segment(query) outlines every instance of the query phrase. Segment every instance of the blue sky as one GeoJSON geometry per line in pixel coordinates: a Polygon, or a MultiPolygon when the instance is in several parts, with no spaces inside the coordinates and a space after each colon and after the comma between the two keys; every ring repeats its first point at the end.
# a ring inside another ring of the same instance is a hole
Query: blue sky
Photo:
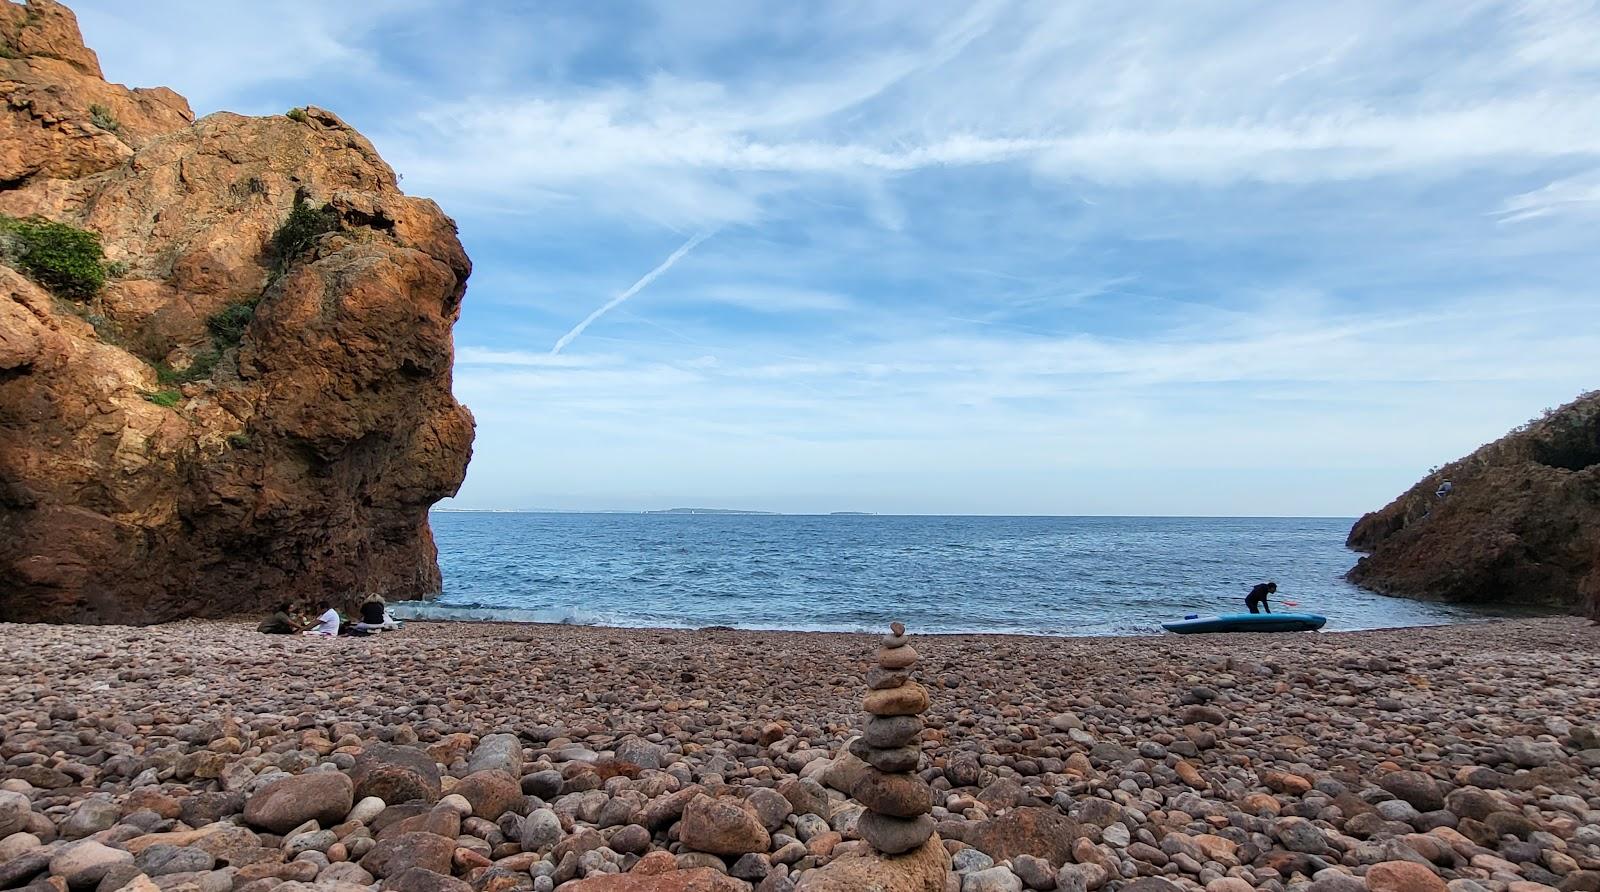
{"type": "Polygon", "coordinates": [[[111,80],[177,88],[201,114],[221,109],[266,115],[307,103],[331,108],[369,135],[412,193],[434,197],[456,218],[475,267],[457,336],[456,392],[478,417],[478,444],[457,507],[649,508],[679,505],[925,513],[1354,514],[1380,506],[1427,470],[1600,383],[1600,9],[1594,2],[1060,3],[456,2],[409,0],[369,3],[79,0],[74,7],[111,80]]]}

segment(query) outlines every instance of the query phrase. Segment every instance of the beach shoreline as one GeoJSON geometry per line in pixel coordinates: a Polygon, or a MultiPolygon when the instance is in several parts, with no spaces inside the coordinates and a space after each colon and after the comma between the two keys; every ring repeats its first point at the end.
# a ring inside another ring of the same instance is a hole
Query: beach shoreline
{"type": "MultiPolygon", "coordinates": [[[[407,624],[437,624],[494,625],[510,627],[568,626],[639,631],[731,631],[748,633],[877,635],[876,631],[865,626],[808,626],[792,623],[754,623],[693,625],[688,623],[669,625],[642,619],[635,623],[576,610],[481,607],[467,607],[398,600],[389,604],[391,615],[407,624]],[[415,612],[408,607],[421,603],[427,612],[415,612]]],[[[1418,622],[1385,624],[1382,617],[1372,618],[1373,625],[1351,625],[1347,622],[1320,630],[1322,634],[1334,634],[1473,626],[1530,619],[1569,617],[1573,613],[1556,608],[1529,607],[1493,608],[1476,605],[1451,605],[1479,612],[1429,618],[1418,622]]],[[[1118,631],[1088,630],[1080,632],[1047,630],[1026,631],[977,626],[944,627],[919,633],[924,636],[990,636],[1053,639],[1093,639],[1166,637],[1172,634],[1161,627],[1161,621],[1152,620],[1148,623],[1129,621],[1118,631]]],[[[1201,611],[1197,615],[1244,613],[1242,605],[1237,610],[1225,605],[1201,611]]],[[[249,616],[225,617],[222,621],[246,621],[249,616]]],[[[1287,612],[1317,612],[1286,607],[1287,612]]],[[[1180,619],[1188,614],[1178,612],[1168,619],[1180,619]]]]}
{"type": "MultiPolygon", "coordinates": [[[[351,770],[385,746],[419,747],[440,776],[440,794],[469,789],[476,751],[514,734],[514,788],[494,816],[457,816],[442,871],[472,884],[507,875],[505,890],[631,869],[651,851],[763,891],[783,888],[856,846],[844,743],[861,728],[860,697],[878,636],[857,633],[655,629],[496,622],[410,622],[400,631],[347,639],[259,635],[247,621],[190,620],[153,627],[0,624],[8,657],[0,671],[0,788],[27,796],[37,850],[0,835],[10,859],[60,853],[80,831],[119,852],[155,832],[250,835],[253,864],[209,862],[205,879],[219,888],[275,889],[263,880],[382,879],[358,853],[383,843],[380,819],[324,821],[317,855],[304,855],[305,839],[247,821],[245,806],[280,775],[351,770]],[[759,851],[717,855],[684,846],[680,817],[662,817],[690,789],[749,802],[788,802],[759,851]],[[580,840],[598,854],[565,859],[528,828],[552,811],[561,841],[580,840]]],[[[1416,859],[1456,892],[1537,892],[1523,882],[1584,892],[1600,879],[1600,629],[1576,617],[1313,634],[1063,637],[1001,634],[916,636],[918,677],[931,693],[919,764],[936,791],[934,815],[960,875],[999,867],[1101,890],[1156,876],[1183,889],[1244,892],[1240,885],[1283,892],[1331,871],[1366,889],[1375,865],[1416,859]]]]}

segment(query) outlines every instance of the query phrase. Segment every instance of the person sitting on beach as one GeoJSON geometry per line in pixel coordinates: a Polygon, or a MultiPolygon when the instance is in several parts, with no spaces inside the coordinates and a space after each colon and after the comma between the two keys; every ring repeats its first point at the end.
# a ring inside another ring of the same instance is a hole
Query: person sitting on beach
{"type": "Polygon", "coordinates": [[[304,632],[304,634],[331,637],[337,636],[340,630],[341,619],[338,613],[327,600],[323,600],[318,603],[319,614],[315,626],[304,632]]]}
{"type": "Polygon", "coordinates": [[[268,634],[292,634],[302,631],[302,626],[293,618],[291,605],[286,602],[278,605],[271,616],[259,624],[257,628],[258,632],[268,634]]]}
{"type": "Polygon", "coordinates": [[[355,629],[365,631],[391,630],[400,628],[400,623],[388,615],[385,601],[379,594],[372,594],[360,605],[360,621],[353,625],[355,629]]]}
{"type": "Polygon", "coordinates": [[[1251,614],[1259,613],[1258,606],[1267,613],[1271,613],[1267,597],[1277,591],[1277,585],[1273,580],[1252,587],[1246,599],[1247,608],[1251,614]]]}

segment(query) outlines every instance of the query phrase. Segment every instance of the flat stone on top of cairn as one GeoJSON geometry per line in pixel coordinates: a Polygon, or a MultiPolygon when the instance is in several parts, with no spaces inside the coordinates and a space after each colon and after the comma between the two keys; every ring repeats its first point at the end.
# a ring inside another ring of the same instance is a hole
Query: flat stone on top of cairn
{"type": "Polygon", "coordinates": [[[933,798],[931,789],[916,773],[921,758],[920,739],[924,714],[929,704],[927,691],[911,678],[911,670],[917,661],[917,652],[909,644],[903,623],[893,622],[878,651],[876,664],[867,674],[868,691],[862,705],[868,716],[861,736],[851,743],[850,752],[869,766],[851,792],[867,809],[857,824],[860,834],[876,850],[887,855],[901,854],[921,847],[931,836],[936,825],[930,814],[933,798]]]}

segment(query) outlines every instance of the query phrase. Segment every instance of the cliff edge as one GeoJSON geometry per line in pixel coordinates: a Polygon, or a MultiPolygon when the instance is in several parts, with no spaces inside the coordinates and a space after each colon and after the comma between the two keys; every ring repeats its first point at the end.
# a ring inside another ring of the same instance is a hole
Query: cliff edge
{"type": "Polygon", "coordinates": [[[1586,612],[1600,620],[1600,390],[1585,395],[1434,472],[1384,508],[1360,518],[1349,533],[1348,547],[1368,552],[1348,574],[1350,581],[1382,593],[1437,601],[1550,606],[1586,612]],[[1436,494],[1446,479],[1452,484],[1447,496],[1436,494]]]}
{"type": "Polygon", "coordinates": [[[426,511],[460,486],[471,450],[473,418],[451,395],[452,336],[471,266],[450,221],[432,201],[406,196],[370,143],[332,113],[312,107],[260,119],[219,112],[196,122],[184,98],[167,89],[130,89],[106,82],[69,9],[50,0],[0,4],[0,620],[141,623],[253,611],[282,599],[327,596],[347,603],[372,590],[402,599],[437,592],[441,581],[426,511]]]}

